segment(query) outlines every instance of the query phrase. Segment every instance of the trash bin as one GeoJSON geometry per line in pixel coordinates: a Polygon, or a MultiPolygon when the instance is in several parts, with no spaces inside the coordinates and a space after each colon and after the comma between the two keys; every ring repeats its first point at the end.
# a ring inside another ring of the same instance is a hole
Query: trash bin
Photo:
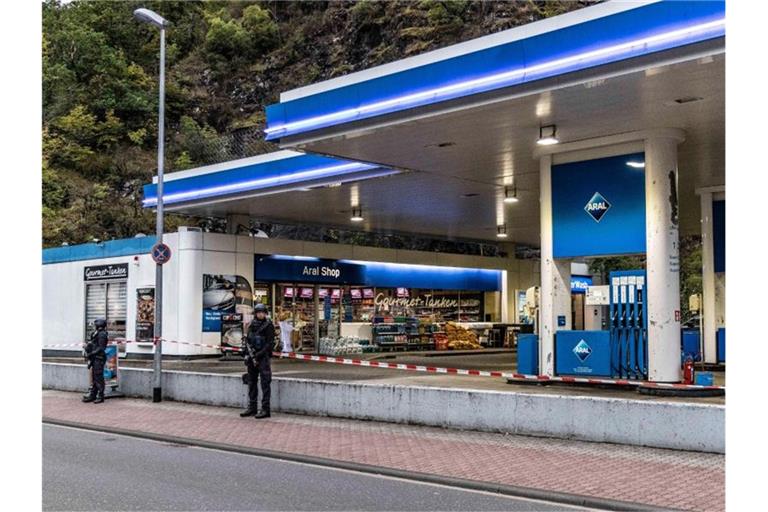
{"type": "Polygon", "coordinates": [[[522,374],[531,375],[538,375],[538,336],[534,334],[518,334],[517,351],[518,360],[517,365],[517,372],[522,374]]]}

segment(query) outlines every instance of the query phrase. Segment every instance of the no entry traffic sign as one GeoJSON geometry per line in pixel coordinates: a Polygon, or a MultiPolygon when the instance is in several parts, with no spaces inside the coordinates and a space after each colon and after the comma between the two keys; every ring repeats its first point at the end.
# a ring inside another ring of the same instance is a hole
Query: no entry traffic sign
{"type": "Polygon", "coordinates": [[[166,263],[170,260],[171,256],[171,250],[168,246],[163,243],[158,243],[153,246],[151,250],[151,254],[152,258],[157,264],[162,265],[166,263]]]}

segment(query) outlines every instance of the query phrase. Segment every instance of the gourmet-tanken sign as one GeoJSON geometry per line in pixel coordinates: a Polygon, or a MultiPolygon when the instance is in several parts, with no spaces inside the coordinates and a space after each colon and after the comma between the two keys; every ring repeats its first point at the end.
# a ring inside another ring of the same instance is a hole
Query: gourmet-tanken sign
{"type": "MultiPolygon", "coordinates": [[[[459,306],[459,300],[451,298],[441,297],[437,298],[431,295],[423,295],[409,298],[407,297],[394,297],[388,296],[382,293],[378,293],[373,301],[376,308],[388,309],[392,307],[419,308],[450,309],[457,309],[459,306]]],[[[462,301],[460,306],[467,307],[470,305],[470,301],[462,301]]]]}
{"type": "Polygon", "coordinates": [[[88,266],[84,268],[84,281],[91,281],[117,279],[126,279],[128,276],[128,266],[127,262],[122,264],[112,264],[93,266],[88,266]]]}

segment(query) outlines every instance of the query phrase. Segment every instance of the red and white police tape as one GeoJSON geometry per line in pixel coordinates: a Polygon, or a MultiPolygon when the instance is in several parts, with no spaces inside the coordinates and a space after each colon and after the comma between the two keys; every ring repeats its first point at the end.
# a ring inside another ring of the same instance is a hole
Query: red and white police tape
{"type": "MultiPolygon", "coordinates": [[[[559,376],[534,375],[495,371],[439,367],[401,363],[392,363],[360,359],[353,359],[322,355],[300,354],[293,352],[274,352],[273,356],[281,358],[366,367],[432,373],[464,375],[468,376],[495,377],[524,382],[558,382],[597,385],[636,386],[675,389],[704,390],[725,390],[725,386],[711,386],[671,383],[660,383],[634,380],[559,376]]],[[[204,344],[162,339],[163,343],[169,343],[217,349],[224,351],[240,352],[241,348],[222,345],[204,344]]],[[[46,348],[83,347],[84,343],[78,344],[57,344],[42,346],[46,348]]],[[[131,343],[131,340],[117,339],[112,344],[120,344],[131,343]]]]}
{"type": "Polygon", "coordinates": [[[725,389],[725,386],[709,386],[668,383],[660,383],[621,379],[602,379],[578,377],[567,377],[521,374],[497,371],[489,371],[469,369],[449,368],[399,363],[393,363],[365,360],[342,358],[330,356],[274,352],[275,356],[284,358],[358,366],[433,373],[451,374],[488,377],[497,377],[521,381],[554,382],[579,383],[597,385],[640,386],[680,389],[725,389]]]}

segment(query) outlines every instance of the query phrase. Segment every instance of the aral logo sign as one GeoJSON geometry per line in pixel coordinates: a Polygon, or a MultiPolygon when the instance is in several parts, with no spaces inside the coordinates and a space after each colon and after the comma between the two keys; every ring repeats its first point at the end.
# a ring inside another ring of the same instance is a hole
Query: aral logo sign
{"type": "Polygon", "coordinates": [[[576,356],[582,363],[586,361],[587,358],[591,355],[592,351],[591,347],[582,339],[573,349],[573,352],[576,356]]]}
{"type": "Polygon", "coordinates": [[[610,208],[611,205],[599,192],[595,192],[584,208],[584,209],[595,221],[599,223],[601,219],[610,208]]]}

